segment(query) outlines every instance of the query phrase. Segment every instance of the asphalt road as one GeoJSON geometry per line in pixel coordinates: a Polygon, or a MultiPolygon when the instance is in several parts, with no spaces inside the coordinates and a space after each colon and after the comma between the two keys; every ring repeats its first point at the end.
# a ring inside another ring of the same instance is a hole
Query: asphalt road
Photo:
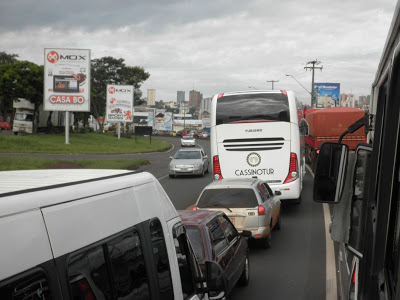
{"type": "MultiPolygon", "coordinates": [[[[229,300],[244,299],[280,299],[284,300],[289,299],[321,300],[326,298],[326,265],[324,220],[322,204],[312,202],[312,194],[313,178],[308,172],[304,182],[302,201],[299,205],[293,204],[283,205],[281,219],[281,231],[273,231],[271,249],[263,250],[258,244],[250,242],[250,284],[246,287],[235,287],[229,300]]],[[[88,159],[97,158],[101,159],[120,158],[144,158],[150,161],[151,165],[140,168],[151,173],[159,180],[177,209],[185,209],[193,205],[204,186],[213,181],[211,172],[204,177],[188,177],[168,178],[168,169],[169,159],[180,147],[180,138],[163,137],[156,138],[167,139],[174,147],[166,153],[152,153],[117,155],[90,155],[46,154],[0,154],[1,155],[16,155],[55,158],[88,159]]],[[[210,158],[210,145],[208,140],[197,139],[197,144],[203,148],[210,158]]]]}

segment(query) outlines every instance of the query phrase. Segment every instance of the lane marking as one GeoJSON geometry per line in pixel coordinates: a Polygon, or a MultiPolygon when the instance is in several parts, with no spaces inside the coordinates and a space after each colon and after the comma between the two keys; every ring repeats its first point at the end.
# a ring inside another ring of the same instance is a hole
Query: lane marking
{"type": "MultiPolygon", "coordinates": [[[[334,244],[330,237],[329,226],[331,222],[331,217],[328,203],[327,205],[325,202],[323,205],[324,218],[325,228],[326,252],[326,300],[337,300],[337,287],[336,272],[335,257],[334,244]]],[[[311,168],[307,164],[306,167],[311,174],[314,179],[314,174],[311,168]]]]}

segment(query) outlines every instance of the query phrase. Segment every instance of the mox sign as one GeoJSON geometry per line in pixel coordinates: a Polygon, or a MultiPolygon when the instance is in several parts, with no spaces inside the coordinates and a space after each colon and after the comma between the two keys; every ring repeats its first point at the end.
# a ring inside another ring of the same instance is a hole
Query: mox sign
{"type": "Polygon", "coordinates": [[[107,85],[106,113],[106,122],[133,122],[133,108],[134,90],[134,86],[128,85],[107,85]]]}
{"type": "Polygon", "coordinates": [[[44,110],[53,111],[79,111],[86,112],[90,111],[90,50],[86,49],[64,49],[46,48],[44,54],[44,110]]]}

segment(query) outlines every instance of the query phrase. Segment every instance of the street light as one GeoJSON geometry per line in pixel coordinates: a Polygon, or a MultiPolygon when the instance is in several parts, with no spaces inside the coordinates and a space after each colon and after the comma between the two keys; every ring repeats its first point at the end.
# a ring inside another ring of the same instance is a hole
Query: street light
{"type": "Polygon", "coordinates": [[[306,89],[295,77],[289,74],[285,74],[286,76],[290,76],[291,77],[297,82],[311,95],[311,92],[306,89]]]}

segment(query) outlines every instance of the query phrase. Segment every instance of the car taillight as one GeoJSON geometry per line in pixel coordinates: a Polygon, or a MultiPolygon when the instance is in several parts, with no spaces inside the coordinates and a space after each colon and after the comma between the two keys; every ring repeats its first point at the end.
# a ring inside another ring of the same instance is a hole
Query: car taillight
{"type": "Polygon", "coordinates": [[[214,177],[216,180],[220,180],[223,179],[220,166],[219,159],[218,155],[217,155],[213,157],[213,165],[214,177]]]}
{"type": "Polygon", "coordinates": [[[223,97],[225,95],[222,93],[218,95],[217,99],[219,99],[223,97]]]}
{"type": "Polygon", "coordinates": [[[264,207],[260,205],[258,207],[258,215],[265,215],[266,213],[266,211],[264,207]]]}
{"type": "Polygon", "coordinates": [[[294,181],[299,177],[298,172],[298,166],[297,157],[296,153],[291,153],[290,157],[290,161],[289,172],[287,177],[284,183],[289,183],[294,181]]]}
{"type": "Polygon", "coordinates": [[[197,209],[197,207],[195,206],[191,209],[194,211],[198,210],[197,209]]]}
{"type": "Polygon", "coordinates": [[[287,92],[282,90],[281,89],[281,94],[286,95],[287,97],[287,92]]]}

